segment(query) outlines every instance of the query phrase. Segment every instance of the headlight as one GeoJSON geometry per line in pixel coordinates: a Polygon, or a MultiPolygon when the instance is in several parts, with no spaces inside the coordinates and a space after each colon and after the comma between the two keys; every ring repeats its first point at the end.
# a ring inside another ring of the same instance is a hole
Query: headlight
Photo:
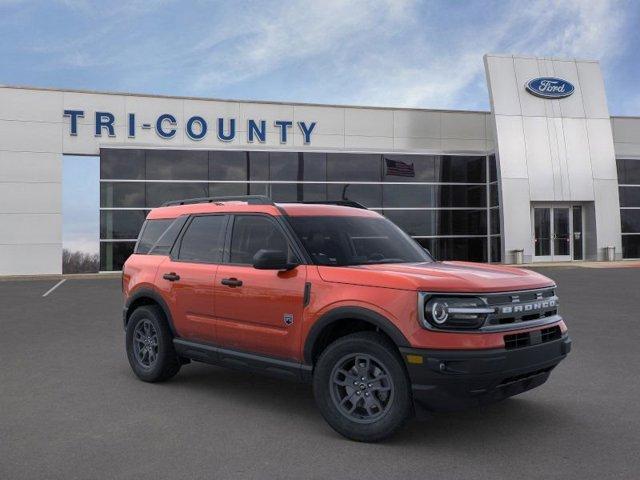
{"type": "Polygon", "coordinates": [[[425,294],[421,294],[420,301],[422,309],[421,322],[422,326],[426,328],[451,329],[473,329],[478,328],[484,324],[488,314],[494,313],[495,309],[488,306],[484,300],[478,297],[450,297],[430,296],[425,294]]]}

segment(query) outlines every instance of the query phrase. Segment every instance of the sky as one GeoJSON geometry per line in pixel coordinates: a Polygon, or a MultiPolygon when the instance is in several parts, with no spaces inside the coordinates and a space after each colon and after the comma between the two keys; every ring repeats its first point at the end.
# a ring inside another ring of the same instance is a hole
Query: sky
{"type": "MultiPolygon", "coordinates": [[[[325,0],[314,2],[290,1],[203,1],[140,0],[97,2],[78,0],[43,1],[0,0],[0,84],[239,99],[405,107],[489,110],[482,55],[486,53],[514,53],[565,58],[600,59],[603,71],[612,115],[640,115],[640,0],[489,1],[325,0]]],[[[96,199],[85,183],[97,175],[96,160],[65,160],[74,173],[64,187],[96,199]]],[[[86,236],[96,229],[96,206],[90,205],[86,214],[63,217],[74,224],[64,231],[80,231],[82,222],[87,223],[86,236]]]]}

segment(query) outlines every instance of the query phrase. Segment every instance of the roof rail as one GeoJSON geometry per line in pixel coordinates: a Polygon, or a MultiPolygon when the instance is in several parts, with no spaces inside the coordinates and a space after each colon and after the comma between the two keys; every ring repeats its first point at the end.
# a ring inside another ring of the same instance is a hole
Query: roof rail
{"type": "Polygon", "coordinates": [[[162,204],[162,207],[171,206],[206,203],[218,203],[232,201],[243,201],[253,205],[275,205],[273,201],[266,196],[260,195],[247,195],[243,196],[233,196],[211,197],[202,197],[171,201],[168,201],[162,204]]]}
{"type": "Polygon", "coordinates": [[[301,203],[308,204],[320,204],[331,205],[344,206],[356,208],[361,209],[369,209],[361,203],[355,201],[349,200],[329,200],[327,201],[305,201],[301,203]]]}

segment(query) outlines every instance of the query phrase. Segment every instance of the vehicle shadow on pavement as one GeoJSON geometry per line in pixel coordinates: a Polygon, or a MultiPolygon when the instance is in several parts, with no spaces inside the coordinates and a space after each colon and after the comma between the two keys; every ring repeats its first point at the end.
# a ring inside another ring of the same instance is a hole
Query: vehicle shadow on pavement
{"type": "MultiPolygon", "coordinates": [[[[295,423],[310,436],[342,438],[327,426],[321,417],[314,400],[311,385],[291,382],[234,370],[204,365],[186,365],[179,374],[165,385],[171,389],[186,392],[190,397],[201,396],[216,404],[217,408],[230,409],[230,414],[238,416],[238,422],[242,422],[245,414],[265,416],[279,422],[283,417],[295,423]]],[[[423,444],[428,447],[438,443],[449,444],[464,438],[466,444],[473,443],[485,446],[495,444],[497,438],[522,438],[524,442],[528,436],[543,433],[550,428],[559,429],[572,424],[572,416],[556,403],[521,396],[507,399],[495,404],[454,412],[429,414],[426,418],[413,418],[394,436],[382,443],[397,446],[423,444]]]]}

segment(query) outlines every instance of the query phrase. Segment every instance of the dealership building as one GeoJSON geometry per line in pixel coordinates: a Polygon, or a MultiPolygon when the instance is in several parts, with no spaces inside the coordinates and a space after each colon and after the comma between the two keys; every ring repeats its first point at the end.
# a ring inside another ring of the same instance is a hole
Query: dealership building
{"type": "Polygon", "coordinates": [[[348,106],[175,97],[0,86],[0,275],[56,274],[62,271],[62,164],[64,155],[100,156],[100,239],[100,270],[118,270],[132,250],[141,224],[150,209],[170,200],[195,197],[264,194],[279,202],[354,200],[388,217],[439,258],[488,262],[574,261],[640,258],[640,117],[610,117],[601,69],[598,61],[487,54],[484,59],[491,111],[464,111],[348,106]]]}

